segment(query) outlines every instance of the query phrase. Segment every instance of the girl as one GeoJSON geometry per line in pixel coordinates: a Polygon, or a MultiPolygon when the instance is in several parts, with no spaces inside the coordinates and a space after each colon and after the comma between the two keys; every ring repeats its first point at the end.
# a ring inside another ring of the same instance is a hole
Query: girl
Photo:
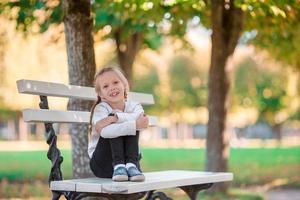
{"type": "Polygon", "coordinates": [[[98,99],[92,109],[90,122],[91,128],[88,149],[90,159],[90,167],[95,176],[102,178],[111,178],[115,181],[144,181],[145,177],[140,171],[138,142],[139,130],[144,129],[148,127],[148,117],[144,115],[144,111],[141,105],[138,103],[126,100],[129,89],[128,81],[119,69],[114,67],[107,67],[98,72],[95,76],[95,88],[98,99]]]}

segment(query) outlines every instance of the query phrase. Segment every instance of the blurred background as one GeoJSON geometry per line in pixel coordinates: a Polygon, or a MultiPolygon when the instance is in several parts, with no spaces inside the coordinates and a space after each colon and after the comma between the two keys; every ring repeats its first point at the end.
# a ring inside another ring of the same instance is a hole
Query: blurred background
{"type": "MultiPolygon", "coordinates": [[[[227,194],[199,194],[202,199],[299,199],[300,189],[300,96],[299,19],[299,1],[292,1],[288,4],[284,5],[261,1],[247,2],[236,6],[244,12],[245,25],[238,38],[234,52],[228,55],[225,66],[230,85],[226,102],[227,114],[225,120],[226,126],[222,133],[228,142],[228,171],[235,173],[227,194]],[[269,21],[264,18],[269,17],[269,21]]],[[[148,14],[144,21],[151,30],[140,28],[146,38],[136,54],[132,66],[132,84],[131,91],[154,94],[155,105],[145,107],[146,114],[159,116],[159,126],[147,129],[141,135],[140,140],[143,156],[142,165],[145,171],[177,169],[206,170],[206,151],[209,116],[209,83],[212,54],[212,23],[207,16],[212,15],[208,4],[191,1],[161,1],[160,3],[169,8],[163,11],[156,10],[156,2],[148,1],[110,1],[115,6],[113,12],[133,20],[134,13],[130,9],[133,4],[140,6],[141,11],[135,9],[137,21],[131,24],[140,23],[139,13],[143,12],[148,14]],[[184,15],[189,4],[193,8],[188,16],[184,15]],[[178,24],[173,24],[172,19],[178,20],[178,24]],[[175,28],[181,25],[184,31],[175,28]],[[196,9],[192,5],[203,6],[196,9]],[[197,11],[202,14],[192,14],[197,11]]],[[[46,158],[47,145],[45,141],[46,135],[43,123],[25,123],[22,118],[22,108],[38,108],[39,97],[17,93],[16,80],[27,79],[70,84],[64,27],[60,20],[60,14],[54,15],[57,7],[62,6],[60,1],[5,1],[1,4],[0,23],[0,167],[0,199],[49,199],[51,195],[48,189],[47,178],[51,164],[46,158]],[[43,13],[43,6],[48,8],[43,13]],[[45,2],[38,6],[37,2],[45,2]],[[52,17],[58,21],[50,21],[52,17]],[[23,11],[24,19],[20,17],[23,11]],[[49,23],[44,27],[45,22],[49,23]]],[[[94,19],[94,54],[96,70],[108,64],[120,62],[118,55],[120,46],[116,39],[111,35],[116,28],[109,17],[112,11],[109,6],[101,6],[101,1],[90,2],[94,19]]],[[[65,178],[72,178],[72,162],[70,128],[68,124],[54,124],[58,139],[58,145],[64,157],[62,167],[65,178]]],[[[67,110],[68,100],[59,98],[49,98],[49,108],[54,109],[67,110]]],[[[169,190],[168,194],[177,200],[186,198],[181,191],[169,190]]]]}

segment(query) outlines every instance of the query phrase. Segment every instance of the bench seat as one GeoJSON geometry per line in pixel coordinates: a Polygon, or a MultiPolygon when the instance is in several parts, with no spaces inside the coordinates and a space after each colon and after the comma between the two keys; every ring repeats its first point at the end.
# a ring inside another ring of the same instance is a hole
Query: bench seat
{"type": "Polygon", "coordinates": [[[50,185],[51,190],[58,191],[68,191],[85,192],[98,193],[121,194],[128,194],[161,189],[164,189],[189,185],[193,185],[213,183],[228,181],[230,181],[234,178],[232,173],[214,172],[189,171],[181,170],[166,170],[168,171],[148,172],[144,173],[146,180],[143,182],[115,182],[111,179],[101,178],[96,178],[76,179],[57,181],[52,181],[50,185]]]}

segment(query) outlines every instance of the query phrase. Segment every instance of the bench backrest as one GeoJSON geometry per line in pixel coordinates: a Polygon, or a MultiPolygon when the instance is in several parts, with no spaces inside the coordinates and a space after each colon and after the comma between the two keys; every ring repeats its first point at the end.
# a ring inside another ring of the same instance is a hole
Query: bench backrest
{"type": "MultiPolygon", "coordinates": [[[[28,80],[18,80],[17,83],[18,92],[20,93],[36,95],[43,96],[62,97],[67,98],[76,98],[86,100],[90,100],[95,101],[97,96],[93,87],[87,87],[81,86],[67,85],[59,83],[53,83],[40,81],[28,80]]],[[[24,121],[29,122],[44,122],[67,123],[89,123],[90,112],[86,111],[65,111],[57,110],[35,109],[26,109],[22,110],[24,121]]],[[[154,104],[154,100],[153,95],[149,94],[142,93],[130,92],[127,99],[141,103],[143,105],[149,105],[154,104]]],[[[151,127],[157,125],[157,118],[153,116],[149,116],[149,123],[151,127]]]]}

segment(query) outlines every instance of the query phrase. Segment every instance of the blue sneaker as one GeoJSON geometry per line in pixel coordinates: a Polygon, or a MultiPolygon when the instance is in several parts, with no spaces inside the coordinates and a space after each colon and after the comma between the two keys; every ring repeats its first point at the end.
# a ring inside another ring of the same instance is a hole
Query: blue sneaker
{"type": "Polygon", "coordinates": [[[112,180],[117,182],[128,181],[128,176],[127,171],[125,167],[117,167],[114,171],[113,173],[112,180]]]}
{"type": "Polygon", "coordinates": [[[136,167],[132,166],[128,168],[127,171],[129,178],[130,181],[137,182],[141,182],[145,180],[145,177],[136,167]]]}

